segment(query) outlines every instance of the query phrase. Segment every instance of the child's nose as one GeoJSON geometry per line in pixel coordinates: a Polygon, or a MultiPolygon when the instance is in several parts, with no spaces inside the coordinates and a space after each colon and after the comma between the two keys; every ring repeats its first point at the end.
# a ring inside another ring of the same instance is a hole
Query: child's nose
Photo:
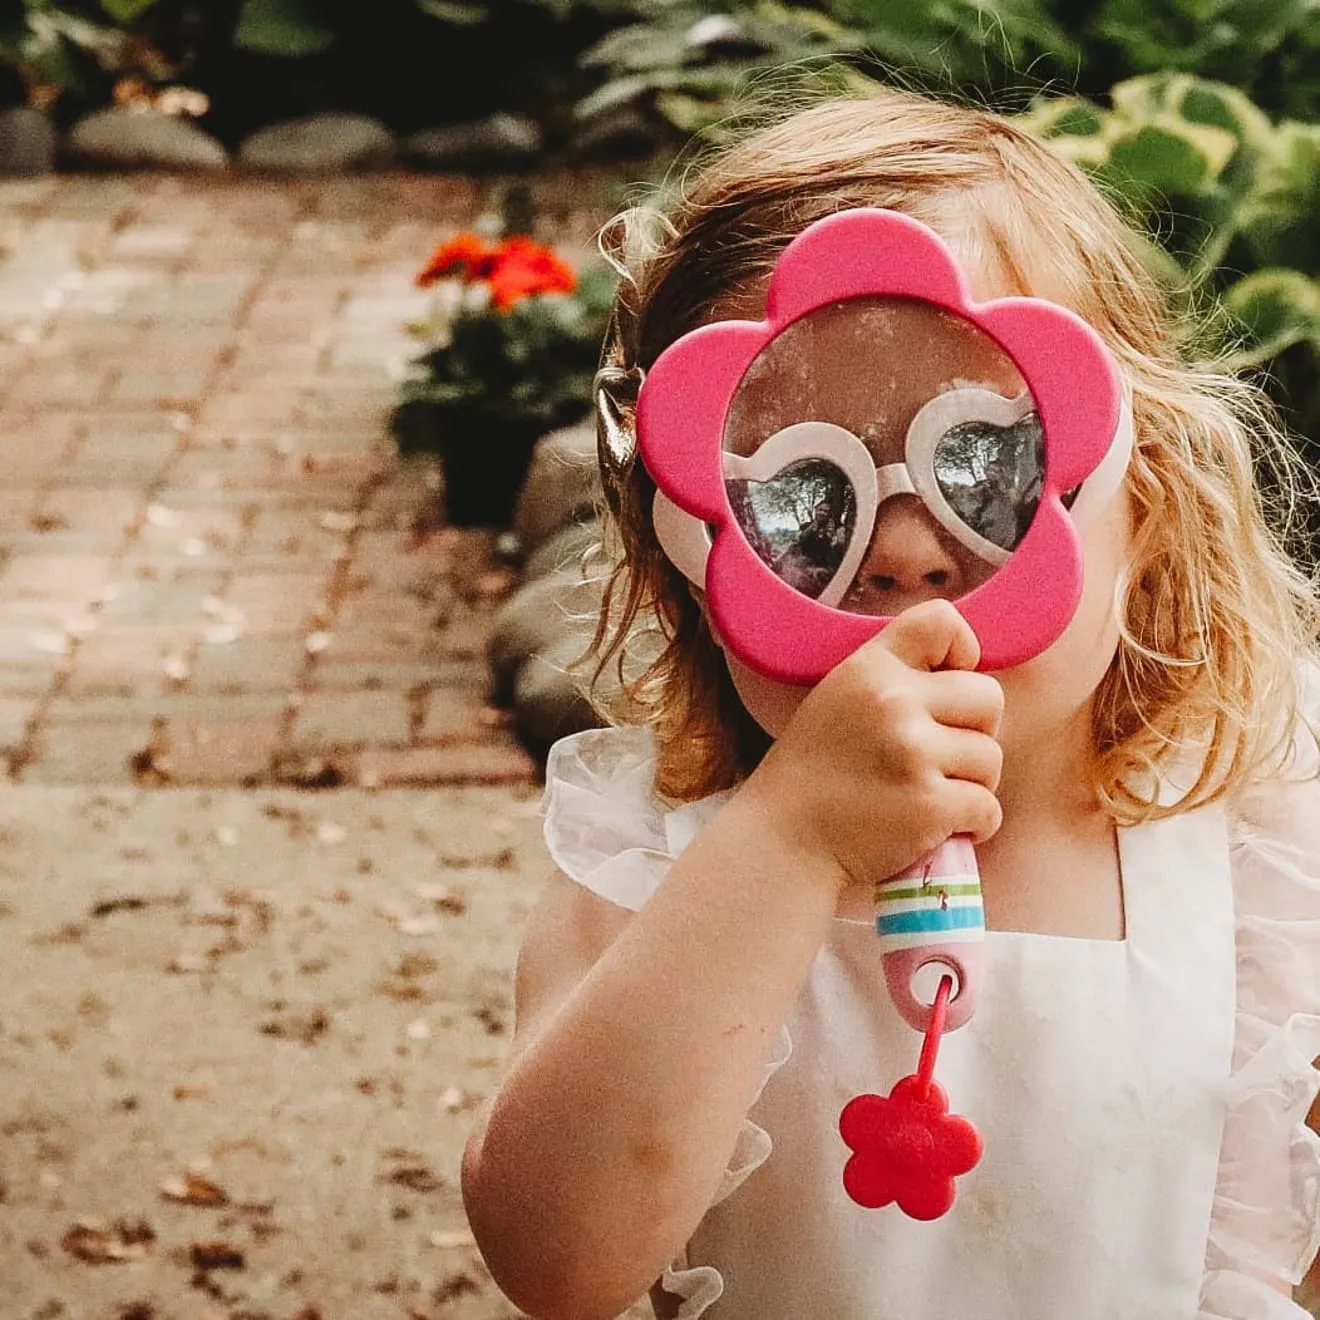
{"type": "Polygon", "coordinates": [[[954,599],[966,592],[965,575],[956,558],[946,548],[933,521],[916,496],[904,494],[885,500],[878,513],[875,530],[866,556],[842,607],[861,614],[894,615],[913,605],[935,598],[954,599]]]}

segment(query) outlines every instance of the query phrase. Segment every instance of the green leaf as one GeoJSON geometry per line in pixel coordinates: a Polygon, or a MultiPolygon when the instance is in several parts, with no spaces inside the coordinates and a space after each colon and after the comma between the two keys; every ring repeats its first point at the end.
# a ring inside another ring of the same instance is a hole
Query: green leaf
{"type": "Polygon", "coordinates": [[[1231,133],[1241,142],[1257,147],[1263,146],[1273,133],[1269,118],[1240,89],[1221,83],[1189,78],[1182,87],[1177,109],[1188,121],[1222,129],[1231,133]]]}
{"type": "Polygon", "coordinates": [[[1254,257],[1264,265],[1285,265],[1320,273],[1320,229],[1315,220],[1320,211],[1320,125],[1286,122],[1279,126],[1259,168],[1257,187],[1241,208],[1243,236],[1254,257]]]}
{"type": "Polygon", "coordinates": [[[1110,90],[1110,99],[1116,111],[1128,119],[1140,121],[1155,117],[1167,109],[1170,99],[1172,73],[1161,73],[1130,78],[1116,84],[1110,90]]]}
{"type": "Polygon", "coordinates": [[[681,33],[658,30],[654,26],[638,24],[617,29],[607,34],[583,55],[583,65],[608,67],[618,73],[657,69],[674,69],[688,62],[689,52],[681,33]]]}
{"type": "Polygon", "coordinates": [[[465,3],[461,0],[417,0],[418,7],[423,13],[456,26],[473,26],[487,21],[491,16],[490,7],[476,3],[465,3]]]}
{"type": "Polygon", "coordinates": [[[683,93],[671,92],[658,95],[656,99],[656,107],[673,126],[685,133],[695,133],[704,130],[724,116],[727,108],[722,102],[701,100],[683,93]]]}
{"type": "Polygon", "coordinates": [[[321,20],[315,0],[244,0],[231,41],[236,47],[257,53],[289,58],[304,57],[321,53],[335,43],[335,32],[321,20]]]}
{"type": "Polygon", "coordinates": [[[108,15],[119,23],[129,25],[144,13],[156,5],[157,0],[100,0],[101,7],[108,15]]]}
{"type": "Polygon", "coordinates": [[[1048,97],[1039,101],[1028,111],[1018,117],[1018,122],[1031,133],[1048,140],[1063,137],[1097,137],[1102,131],[1104,120],[1100,111],[1093,104],[1081,97],[1048,97]]]}
{"type": "Polygon", "coordinates": [[[1237,149],[1236,139],[1225,130],[1187,123],[1170,116],[1161,116],[1156,120],[1118,133],[1111,142],[1108,167],[1120,178],[1171,196],[1184,196],[1202,191],[1215,181],[1237,149]]]}
{"type": "Polygon", "coordinates": [[[1295,270],[1267,269],[1248,275],[1229,288],[1223,296],[1223,304],[1249,337],[1249,346],[1237,354],[1234,365],[1240,368],[1261,363],[1299,342],[1310,341],[1320,350],[1320,283],[1295,270]]]}

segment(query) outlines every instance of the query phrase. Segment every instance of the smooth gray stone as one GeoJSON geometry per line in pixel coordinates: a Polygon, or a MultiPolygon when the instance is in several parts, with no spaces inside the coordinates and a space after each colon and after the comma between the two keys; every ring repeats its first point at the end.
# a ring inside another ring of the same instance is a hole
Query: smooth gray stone
{"type": "Polygon", "coordinates": [[[54,128],[47,116],[35,108],[20,106],[0,111],[0,174],[12,176],[33,176],[48,173],[53,170],[55,163],[57,136],[54,128]]]}
{"type": "Polygon", "coordinates": [[[531,655],[543,653],[569,637],[578,639],[578,651],[584,651],[593,634],[602,596],[603,578],[587,579],[577,567],[562,569],[519,587],[496,614],[487,644],[487,655],[498,705],[508,702],[519,670],[531,655]]]}
{"type": "Polygon", "coordinates": [[[349,172],[362,172],[389,167],[395,156],[395,140],[389,129],[377,119],[362,115],[326,112],[272,125],[255,132],[240,145],[238,159],[243,166],[254,171],[298,175],[326,175],[349,172]]]}
{"type": "Polygon", "coordinates": [[[463,124],[424,129],[410,135],[401,143],[401,156],[412,166],[437,172],[475,168],[517,168],[534,164],[539,157],[542,147],[542,131],[535,121],[523,117],[501,112],[482,120],[463,124]]]}
{"type": "Polygon", "coordinates": [[[546,539],[524,560],[523,571],[524,581],[532,581],[564,568],[575,568],[584,564],[584,557],[598,548],[602,539],[602,528],[598,519],[566,524],[546,539]]]}
{"type": "Polygon", "coordinates": [[[587,422],[552,432],[538,441],[515,511],[513,527],[524,555],[530,556],[543,541],[568,523],[582,521],[596,516],[602,494],[597,460],[594,422],[587,422]]]}
{"type": "Polygon", "coordinates": [[[571,145],[573,155],[580,160],[605,164],[639,160],[651,156],[661,146],[661,137],[654,124],[640,111],[632,106],[624,105],[602,111],[588,119],[575,133],[571,145]]]}
{"type": "Polygon", "coordinates": [[[588,675],[572,671],[583,650],[581,637],[569,636],[527,659],[517,674],[513,694],[515,727],[521,740],[533,753],[544,754],[555,740],[602,723],[584,693],[588,675]]]}
{"type": "Polygon", "coordinates": [[[78,164],[117,169],[156,168],[182,170],[220,170],[228,166],[229,158],[224,146],[215,138],[187,119],[123,107],[112,107],[92,113],[73,126],[64,144],[67,155],[78,164]]]}

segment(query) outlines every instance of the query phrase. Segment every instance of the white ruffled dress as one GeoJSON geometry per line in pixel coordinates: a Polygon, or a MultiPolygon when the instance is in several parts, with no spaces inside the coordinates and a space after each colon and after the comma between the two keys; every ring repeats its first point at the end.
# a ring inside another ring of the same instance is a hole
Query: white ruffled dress
{"type": "MultiPolygon", "coordinates": [[[[895,1208],[865,1211],[846,1198],[840,1178],[848,1155],[836,1127],[842,1105],[861,1092],[884,1092],[915,1067],[920,1040],[890,1006],[869,912],[842,910],[784,1029],[715,1202],[654,1293],[658,1314],[692,1320],[1024,1320],[1305,1320],[1291,1293],[1320,1247],[1320,1142],[1304,1122],[1320,1084],[1313,1062],[1320,1054],[1320,782],[1262,783],[1234,802],[1119,831],[1127,936],[1119,942],[988,932],[982,1000],[971,1023],[943,1039],[937,1074],[957,1111],[974,1119],[986,1143],[982,1162],[961,1180],[954,1209],[934,1223],[910,1221],[895,1208]]],[[[556,745],[547,770],[546,839],[557,866],[601,898],[635,911],[663,881],[671,863],[718,809],[724,796],[670,809],[653,796],[654,748],[645,729],[610,729],[579,734],[556,745]]],[[[1309,737],[1296,769],[1316,756],[1309,737]]]]}

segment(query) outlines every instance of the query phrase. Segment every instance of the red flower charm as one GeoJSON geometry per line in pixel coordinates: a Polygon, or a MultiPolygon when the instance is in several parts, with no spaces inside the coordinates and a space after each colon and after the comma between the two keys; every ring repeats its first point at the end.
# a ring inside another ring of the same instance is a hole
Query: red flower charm
{"type": "Polygon", "coordinates": [[[956,1196],[954,1178],[974,1168],[982,1153],[982,1140],[973,1125],[962,1117],[948,1114],[948,1097],[938,1083],[913,1075],[900,1079],[888,1098],[872,1094],[857,1096],[842,1111],[839,1127],[844,1141],[854,1152],[844,1168],[843,1181],[850,1198],[865,1208],[879,1208],[896,1202],[901,1210],[915,1220],[933,1220],[950,1210],[956,1196]]]}

